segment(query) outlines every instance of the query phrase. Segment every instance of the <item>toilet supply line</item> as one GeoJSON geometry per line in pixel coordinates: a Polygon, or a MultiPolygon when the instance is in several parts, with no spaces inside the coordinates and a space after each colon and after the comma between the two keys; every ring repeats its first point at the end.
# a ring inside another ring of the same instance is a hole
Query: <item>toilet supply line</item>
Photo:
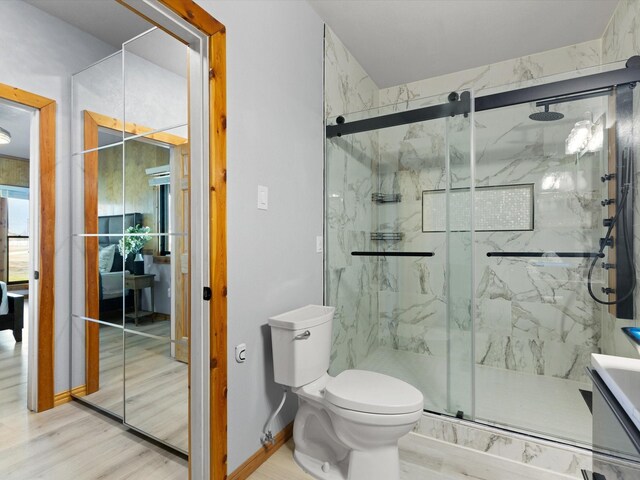
{"type": "Polygon", "coordinates": [[[272,432],[271,427],[273,422],[282,409],[286,400],[287,394],[287,390],[286,387],[283,391],[283,395],[280,403],[276,410],[272,414],[269,418],[267,422],[263,431],[263,435],[260,440],[263,445],[271,444],[271,445],[275,444],[275,438],[272,432]]]}

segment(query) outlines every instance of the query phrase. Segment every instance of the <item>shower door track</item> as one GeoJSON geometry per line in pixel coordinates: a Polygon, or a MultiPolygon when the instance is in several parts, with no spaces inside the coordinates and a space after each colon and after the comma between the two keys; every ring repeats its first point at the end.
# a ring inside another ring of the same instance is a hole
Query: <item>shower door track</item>
{"type": "MultiPolygon", "coordinates": [[[[510,434],[523,436],[533,440],[546,442],[557,445],[579,449],[591,453],[604,454],[593,448],[592,444],[578,442],[574,442],[561,438],[548,435],[540,434],[503,425],[487,421],[468,418],[461,418],[451,414],[424,409],[423,412],[427,414],[436,416],[448,421],[453,421],[463,423],[471,427],[489,428],[510,434]]],[[[605,454],[611,456],[615,457],[615,455],[605,454]]]]}
{"type": "MultiPolygon", "coordinates": [[[[475,98],[474,103],[474,111],[478,112],[561,97],[567,97],[567,101],[571,100],[571,96],[576,95],[575,99],[579,99],[578,94],[582,94],[640,82],[640,56],[633,56],[627,62],[624,68],[577,78],[548,83],[475,98]]],[[[453,91],[450,95],[448,103],[399,112],[351,122],[346,122],[343,116],[337,117],[336,125],[326,125],[326,137],[331,138],[351,134],[416,123],[440,118],[453,117],[462,114],[466,116],[471,112],[471,94],[465,91],[459,95],[453,91]]],[[[607,92],[598,92],[599,95],[607,92]]],[[[545,104],[550,102],[541,102],[545,104]]]]}

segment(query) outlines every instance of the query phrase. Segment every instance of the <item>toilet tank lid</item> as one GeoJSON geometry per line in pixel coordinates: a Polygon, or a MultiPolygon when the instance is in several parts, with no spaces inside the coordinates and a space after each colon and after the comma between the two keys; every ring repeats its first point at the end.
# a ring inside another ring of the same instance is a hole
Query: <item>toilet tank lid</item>
{"type": "Polygon", "coordinates": [[[276,327],[289,330],[294,330],[307,329],[315,326],[320,325],[332,320],[335,309],[335,307],[318,305],[307,305],[307,306],[294,310],[269,318],[268,322],[271,327],[276,327]]]}
{"type": "Polygon", "coordinates": [[[423,409],[423,394],[410,384],[393,377],[373,372],[360,370],[346,370],[329,381],[325,390],[325,400],[339,407],[356,411],[379,414],[399,414],[416,412],[423,409]]]}

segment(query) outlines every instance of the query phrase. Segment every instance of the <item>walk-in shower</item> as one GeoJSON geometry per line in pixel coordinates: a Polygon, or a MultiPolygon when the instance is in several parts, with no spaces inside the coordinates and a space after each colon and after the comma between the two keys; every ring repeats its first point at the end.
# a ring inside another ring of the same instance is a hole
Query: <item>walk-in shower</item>
{"type": "Polygon", "coordinates": [[[326,119],[326,258],[325,303],[336,307],[331,374],[350,368],[370,369],[405,380],[423,391],[427,410],[580,445],[591,445],[590,383],[586,371],[592,353],[618,354],[619,319],[635,319],[634,217],[639,98],[634,82],[640,81],[640,69],[632,62],[607,68],[486,91],[460,91],[326,119]]]}

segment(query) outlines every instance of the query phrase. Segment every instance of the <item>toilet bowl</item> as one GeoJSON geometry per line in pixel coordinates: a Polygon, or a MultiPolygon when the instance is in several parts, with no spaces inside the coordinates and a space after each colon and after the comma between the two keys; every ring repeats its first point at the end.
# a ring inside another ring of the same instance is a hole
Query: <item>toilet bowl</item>
{"type": "Polygon", "coordinates": [[[332,480],[399,480],[398,440],[412,429],[422,415],[423,399],[421,392],[401,380],[374,372],[359,370],[346,370],[334,377],[328,374],[333,308],[312,305],[268,319],[272,332],[272,345],[274,357],[274,371],[276,382],[292,387],[299,400],[299,406],[294,423],[295,462],[314,478],[332,480]]]}

